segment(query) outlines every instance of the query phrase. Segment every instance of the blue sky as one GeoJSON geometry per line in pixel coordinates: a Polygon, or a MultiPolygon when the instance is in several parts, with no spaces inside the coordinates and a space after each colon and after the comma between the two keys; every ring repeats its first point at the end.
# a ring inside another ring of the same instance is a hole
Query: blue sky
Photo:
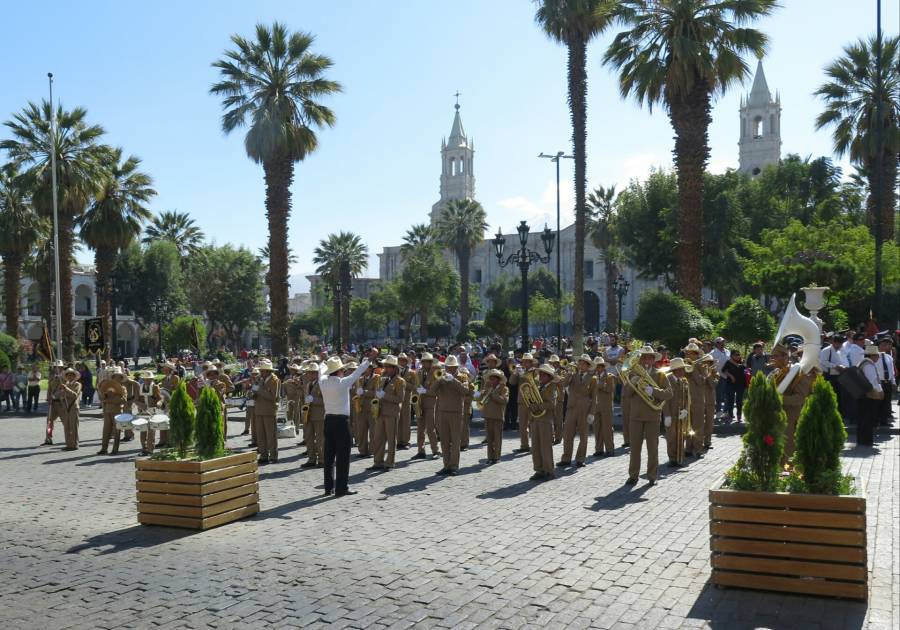
{"type": "MultiPolygon", "coordinates": [[[[66,107],[85,106],[91,120],[107,128],[106,141],[142,158],[159,192],[151,207],[156,211],[175,209],[189,212],[212,240],[256,248],[266,243],[262,171],[243,152],[242,134],[225,137],[220,128],[221,103],[207,91],[218,76],[210,64],[228,47],[232,32],[250,36],[256,23],[280,20],[293,29],[316,33],[315,50],[333,57],[331,77],[343,83],[344,92],[330,100],[338,125],[320,133],[321,148],[296,168],[289,242],[300,260],[291,271],[296,274],[312,271],[312,249],[326,234],[343,229],[361,233],[370,250],[370,275],[377,275],[377,251],[397,243],[408,226],[425,220],[438,195],[440,138],[449,134],[457,89],[466,132],[475,140],[476,195],[487,211],[492,232],[499,224],[509,230],[524,217],[538,228],[555,213],[554,170],[536,154],[570,149],[564,49],[550,42],[533,24],[534,4],[525,0],[373,0],[138,3],[87,1],[76,2],[10,2],[4,9],[5,26],[0,55],[4,62],[4,86],[0,93],[0,115],[4,121],[28,101],[47,97],[46,72],[55,73],[55,94],[66,107]]],[[[757,25],[771,36],[770,52],[764,62],[770,88],[781,93],[783,151],[816,156],[831,153],[828,133],[814,131],[813,121],[821,105],[811,94],[823,80],[822,69],[849,40],[875,33],[875,0],[783,0],[784,8],[757,25]]],[[[613,31],[599,38],[589,49],[588,185],[626,184],[631,177],[643,177],[652,165],[671,165],[672,132],[663,110],[649,111],[619,97],[613,73],[599,63],[613,31]]],[[[737,166],[739,94],[749,90],[751,76],[742,90],[735,89],[716,100],[710,136],[713,171],[737,166]]],[[[887,34],[897,33],[899,2],[885,1],[883,20],[887,34]]],[[[563,215],[571,217],[571,165],[563,164],[563,215]]]]}

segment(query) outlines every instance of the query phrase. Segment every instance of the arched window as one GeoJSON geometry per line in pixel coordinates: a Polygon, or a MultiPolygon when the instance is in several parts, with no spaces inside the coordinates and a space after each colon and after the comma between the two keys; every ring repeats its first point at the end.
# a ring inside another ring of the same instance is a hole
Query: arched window
{"type": "Polygon", "coordinates": [[[753,134],[754,138],[761,138],[763,135],[763,121],[762,117],[757,116],[754,120],[753,130],[753,134]]]}
{"type": "Polygon", "coordinates": [[[464,159],[461,158],[459,161],[459,173],[462,174],[466,171],[465,170],[464,159]]]}

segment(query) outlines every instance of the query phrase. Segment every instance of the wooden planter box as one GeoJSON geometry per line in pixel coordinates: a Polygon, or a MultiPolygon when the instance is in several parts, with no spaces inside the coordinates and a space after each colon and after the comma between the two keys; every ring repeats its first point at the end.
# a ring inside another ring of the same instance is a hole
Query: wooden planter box
{"type": "Polygon", "coordinates": [[[139,523],[146,525],[160,525],[204,530],[258,513],[258,470],[256,453],[249,452],[203,461],[163,461],[135,460],[138,516],[139,523]]]}
{"type": "Polygon", "coordinates": [[[722,489],[719,484],[709,491],[710,538],[712,581],[716,585],[867,600],[866,501],[864,497],[773,493],[722,489]]]}

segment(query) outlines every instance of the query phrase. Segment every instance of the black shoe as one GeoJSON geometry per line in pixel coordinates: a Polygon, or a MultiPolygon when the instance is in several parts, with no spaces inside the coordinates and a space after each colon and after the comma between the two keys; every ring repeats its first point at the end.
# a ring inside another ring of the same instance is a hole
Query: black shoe
{"type": "Polygon", "coordinates": [[[698,459],[702,459],[704,457],[703,453],[697,452],[695,456],[697,460],[698,459]]]}
{"type": "Polygon", "coordinates": [[[467,451],[468,449],[468,447],[460,447],[460,451],[467,451]]]}
{"type": "MultiPolygon", "coordinates": [[[[143,456],[147,456],[151,454],[147,451],[143,449],[140,451],[140,455],[143,456]]],[[[69,449],[64,449],[67,450],[71,450],[69,449]]]]}
{"type": "Polygon", "coordinates": [[[555,474],[553,473],[546,472],[542,473],[542,480],[547,481],[554,479],[555,479],[555,474]]]}
{"type": "Polygon", "coordinates": [[[324,496],[328,496],[332,495],[333,491],[328,489],[327,489],[325,490],[324,491],[324,496]]]}
{"type": "Polygon", "coordinates": [[[556,445],[560,444],[563,441],[560,439],[558,439],[553,441],[553,444],[556,445]]]}
{"type": "Polygon", "coordinates": [[[630,444],[628,442],[624,442],[622,445],[622,448],[630,448],[630,444]]]}
{"type": "Polygon", "coordinates": [[[255,442],[250,442],[248,445],[249,448],[257,448],[258,446],[259,445],[255,442]]]}
{"type": "Polygon", "coordinates": [[[585,466],[585,462],[576,462],[576,467],[579,468],[583,467],[585,466]]]}
{"type": "Polygon", "coordinates": [[[448,470],[450,469],[441,469],[435,474],[440,475],[448,475],[450,471],[448,470]]]}
{"type": "Polygon", "coordinates": [[[544,477],[544,473],[538,472],[537,472],[529,478],[531,481],[535,481],[542,480],[544,477]]]}
{"type": "Polygon", "coordinates": [[[398,450],[407,450],[409,447],[409,445],[407,444],[398,444],[397,447],[398,450]]]}
{"type": "Polygon", "coordinates": [[[258,465],[265,465],[269,464],[269,462],[268,458],[259,458],[258,461],[258,465]]]}
{"type": "Polygon", "coordinates": [[[651,480],[648,481],[648,486],[653,486],[656,484],[656,480],[651,479],[651,480]]]}
{"type": "Polygon", "coordinates": [[[43,445],[52,445],[53,443],[52,438],[48,437],[47,437],[43,443],[43,445]]]}
{"type": "Polygon", "coordinates": [[[365,470],[371,471],[375,471],[384,469],[384,466],[380,465],[378,465],[372,464],[374,465],[365,468],[365,470]]]}
{"type": "Polygon", "coordinates": [[[593,457],[597,458],[600,457],[604,457],[605,455],[605,453],[599,452],[595,452],[594,454],[593,452],[593,457]]]}
{"type": "Polygon", "coordinates": [[[299,442],[298,444],[301,446],[305,446],[306,445],[306,441],[304,438],[304,440],[299,442]]]}
{"type": "Polygon", "coordinates": [[[457,476],[457,474],[458,474],[456,470],[451,470],[446,473],[450,476],[457,476]]]}
{"type": "Polygon", "coordinates": [[[667,466],[671,468],[677,467],[679,465],[674,460],[670,460],[667,462],[667,466]]]}
{"type": "Polygon", "coordinates": [[[239,434],[241,436],[245,436],[250,434],[250,432],[249,431],[245,431],[239,434]]]}
{"type": "Polygon", "coordinates": [[[418,452],[417,454],[410,458],[411,459],[426,459],[427,457],[425,453],[423,452],[418,452]]]}
{"type": "Polygon", "coordinates": [[[66,447],[61,450],[65,451],[71,451],[78,450],[78,447],[66,447]]]}
{"type": "Polygon", "coordinates": [[[101,450],[96,453],[98,455],[108,455],[108,451],[106,450],[101,450]]]}
{"type": "Polygon", "coordinates": [[[313,462],[306,462],[299,467],[304,469],[317,467],[317,464],[313,462]]]}
{"type": "Polygon", "coordinates": [[[557,463],[556,462],[556,467],[561,467],[559,468],[567,467],[571,465],[571,462],[567,462],[561,461],[557,463]]]}
{"type": "Polygon", "coordinates": [[[713,446],[711,445],[706,445],[703,447],[707,450],[709,450],[713,448],[713,446]]]}
{"type": "Polygon", "coordinates": [[[335,493],[335,497],[351,496],[354,495],[358,494],[358,491],[348,489],[348,490],[339,493],[335,493]]]}
{"type": "MultiPolygon", "coordinates": [[[[168,444],[163,442],[161,442],[157,444],[156,443],[155,448],[159,449],[160,448],[167,448],[168,446],[168,444]]],[[[255,444],[250,445],[253,446],[255,446],[255,444]]]]}
{"type": "Polygon", "coordinates": [[[684,453],[685,457],[693,457],[694,455],[694,453],[692,452],[687,452],[687,451],[684,453]]]}
{"type": "Polygon", "coordinates": [[[438,451],[431,454],[432,458],[442,457],[442,453],[438,451]]]}
{"type": "Polygon", "coordinates": [[[632,486],[636,484],[638,480],[635,478],[628,478],[625,483],[625,485],[627,485],[632,486]]]}
{"type": "Polygon", "coordinates": [[[489,440],[485,439],[480,443],[483,444],[487,444],[489,440]]]}

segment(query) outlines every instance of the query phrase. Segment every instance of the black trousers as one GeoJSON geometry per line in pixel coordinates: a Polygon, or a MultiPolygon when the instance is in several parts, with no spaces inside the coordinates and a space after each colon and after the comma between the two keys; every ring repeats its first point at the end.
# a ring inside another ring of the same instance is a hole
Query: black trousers
{"type": "Polygon", "coordinates": [[[25,406],[25,411],[28,413],[33,412],[37,412],[39,394],[40,390],[40,386],[29,386],[27,390],[27,396],[25,406]]]}
{"type": "Polygon", "coordinates": [[[324,484],[326,492],[334,490],[336,494],[345,493],[348,489],[349,468],[351,447],[351,435],[348,416],[327,414],[324,421],[324,484]]]}
{"type": "Polygon", "coordinates": [[[839,412],[846,408],[842,400],[842,388],[838,381],[838,375],[829,375],[825,374],[824,378],[832,387],[836,395],[838,408],[839,412]]]}
{"type": "Polygon", "coordinates": [[[881,383],[884,394],[884,399],[880,401],[878,416],[878,423],[883,426],[890,426],[892,411],[891,406],[892,402],[893,384],[889,381],[882,381],[881,383]]]}
{"type": "Polygon", "coordinates": [[[877,415],[882,401],[869,398],[864,396],[858,399],[857,414],[856,440],[858,445],[865,445],[869,446],[873,445],[874,437],[874,428],[878,423],[877,415]]]}

